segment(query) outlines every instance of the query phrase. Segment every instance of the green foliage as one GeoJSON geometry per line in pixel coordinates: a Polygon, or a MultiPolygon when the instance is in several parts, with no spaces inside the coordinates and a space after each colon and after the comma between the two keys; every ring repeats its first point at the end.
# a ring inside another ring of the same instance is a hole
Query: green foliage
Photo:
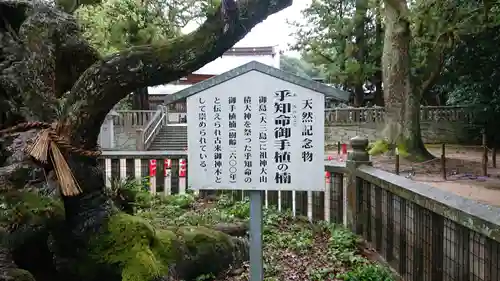
{"type": "Polygon", "coordinates": [[[366,259],[358,255],[357,251],[356,251],[358,243],[360,242],[360,238],[356,236],[351,232],[343,227],[335,226],[330,226],[329,229],[330,233],[329,244],[330,246],[328,250],[330,256],[333,262],[337,262],[343,264],[347,264],[354,267],[363,265],[366,263],[366,259]]]}
{"type": "Polygon", "coordinates": [[[297,58],[289,56],[284,55],[280,57],[280,68],[285,71],[291,73],[295,74],[295,75],[307,78],[324,78],[325,74],[319,69],[302,59],[297,58]]]}
{"type": "Polygon", "coordinates": [[[351,271],[341,274],[337,276],[340,280],[349,281],[393,281],[394,278],[390,270],[386,268],[379,265],[373,264],[367,264],[367,265],[360,267],[355,268],[351,271]]]}
{"type": "Polygon", "coordinates": [[[302,12],[305,18],[303,22],[292,22],[291,24],[296,27],[295,36],[297,42],[292,48],[301,52],[305,60],[324,71],[328,82],[338,85],[343,85],[352,90],[356,87],[367,82],[374,82],[379,78],[375,76],[380,69],[380,62],[382,45],[380,29],[377,29],[377,24],[380,20],[377,2],[365,1],[342,0],[344,1],[314,1],[302,12]]]}
{"type": "Polygon", "coordinates": [[[125,212],[130,214],[134,213],[134,207],[147,207],[151,205],[152,199],[151,195],[148,190],[149,182],[148,178],[145,178],[139,181],[134,178],[130,177],[126,179],[122,179],[118,177],[111,179],[111,186],[108,188],[106,190],[107,195],[113,200],[118,208],[125,212]]]}
{"type": "MultiPolygon", "coordinates": [[[[327,246],[324,250],[327,257],[328,266],[321,268],[315,268],[306,273],[309,279],[319,281],[336,279],[345,280],[375,280],[390,281],[394,280],[383,267],[373,264],[360,254],[358,248],[360,238],[345,228],[330,223],[311,223],[304,217],[293,218],[289,212],[279,212],[273,208],[264,209],[263,228],[265,280],[271,281],[280,280],[280,276],[287,273],[280,262],[284,250],[300,256],[306,256],[315,251],[317,236],[327,236],[327,246]]],[[[181,225],[185,227],[192,225],[209,227],[222,222],[232,223],[247,222],[249,218],[249,199],[239,200],[234,200],[232,196],[221,195],[217,201],[208,206],[203,206],[190,195],[175,195],[163,200],[169,204],[155,204],[154,210],[138,213],[142,216],[147,215],[146,219],[156,226],[162,228],[168,228],[174,225],[181,225]]],[[[216,279],[209,275],[199,276],[200,280],[216,279]]]]}
{"type": "Polygon", "coordinates": [[[202,18],[207,5],[207,0],[190,0],[186,1],[176,0],[157,0],[145,2],[130,0],[105,0],[100,5],[84,6],[76,11],[76,16],[83,27],[87,38],[102,54],[110,54],[130,47],[158,42],[178,36],[182,28],[189,22],[202,18]]]}
{"type": "Polygon", "coordinates": [[[382,139],[369,144],[368,151],[369,155],[375,156],[383,154],[388,152],[397,147],[398,151],[398,152],[401,157],[405,158],[410,156],[410,154],[406,148],[405,144],[401,142],[397,144],[392,144],[386,140],[382,139]]]}
{"type": "Polygon", "coordinates": [[[500,117],[500,72],[498,66],[500,63],[500,56],[498,52],[498,46],[500,43],[500,34],[497,27],[493,27],[485,30],[480,33],[467,36],[455,47],[454,51],[450,53],[445,65],[443,77],[433,89],[434,93],[441,96],[448,95],[448,104],[453,105],[470,105],[470,110],[474,119],[471,120],[472,125],[469,129],[468,134],[469,139],[478,142],[481,138],[481,131],[485,128],[490,143],[497,144],[500,140],[500,132],[497,128],[496,122],[500,117]]]}
{"type": "Polygon", "coordinates": [[[41,195],[33,192],[22,190],[13,190],[0,193],[0,226],[5,226],[11,229],[14,229],[21,224],[34,225],[43,225],[51,221],[51,219],[62,219],[64,216],[64,210],[61,202],[50,197],[41,195]]]}
{"type": "MultiPolygon", "coordinates": [[[[249,218],[249,200],[235,201],[232,196],[222,195],[216,202],[210,203],[198,200],[192,194],[167,196],[150,196],[150,203],[135,207],[137,216],[133,216],[121,213],[112,217],[105,232],[92,242],[92,255],[93,261],[122,273],[122,280],[127,281],[143,280],[164,274],[168,271],[168,265],[182,255],[189,255],[193,268],[202,269],[199,275],[193,276],[193,280],[213,280],[217,278],[209,272],[217,272],[217,266],[230,261],[232,257],[223,253],[233,254],[234,242],[226,235],[209,228],[220,223],[247,223],[249,218]],[[218,262],[205,263],[211,256],[217,256],[218,262]],[[197,261],[205,261],[198,265],[197,261]]],[[[382,267],[374,265],[358,253],[359,238],[343,227],[327,223],[311,223],[304,217],[293,218],[289,212],[278,212],[275,208],[264,209],[263,228],[265,271],[265,280],[271,281],[280,280],[286,270],[280,262],[284,251],[300,256],[306,256],[317,250],[317,237],[325,237],[325,249],[321,249],[326,257],[326,266],[322,268],[312,268],[306,273],[309,279],[319,281],[336,279],[345,280],[393,280],[382,267]],[[378,276],[382,279],[374,279],[378,276]]],[[[87,273],[89,268],[82,267],[87,273]]]]}

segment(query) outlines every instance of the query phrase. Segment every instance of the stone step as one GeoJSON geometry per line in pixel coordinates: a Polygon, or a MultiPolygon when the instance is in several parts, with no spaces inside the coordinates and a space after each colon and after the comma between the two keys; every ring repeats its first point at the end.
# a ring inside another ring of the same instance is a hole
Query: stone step
{"type": "Polygon", "coordinates": [[[157,151],[184,151],[185,149],[185,147],[169,146],[170,147],[156,146],[152,146],[147,150],[152,151],[152,150],[157,151]]]}

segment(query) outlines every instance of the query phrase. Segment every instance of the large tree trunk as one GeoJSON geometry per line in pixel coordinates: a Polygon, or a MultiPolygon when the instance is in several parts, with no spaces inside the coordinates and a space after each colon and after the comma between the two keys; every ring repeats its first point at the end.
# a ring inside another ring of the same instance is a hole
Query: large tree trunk
{"type": "Polygon", "coordinates": [[[356,0],[356,7],[354,21],[354,35],[355,39],[356,47],[355,57],[358,63],[361,67],[359,75],[358,74],[359,79],[356,83],[354,87],[354,106],[359,107],[363,106],[364,99],[365,93],[363,87],[365,81],[365,77],[363,69],[366,62],[366,38],[365,34],[366,16],[368,8],[368,0],[356,0]]]}
{"type": "MultiPolygon", "coordinates": [[[[192,236],[180,230],[155,233],[148,224],[132,216],[126,216],[119,212],[105,192],[104,175],[92,150],[96,148],[100,125],[113,106],[131,92],[137,89],[168,83],[196,70],[220,56],[242,38],[257,24],[272,14],[290,6],[293,0],[246,0],[229,21],[222,14],[221,8],[208,18],[199,29],[187,35],[159,44],[134,47],[105,58],[99,58],[96,51],[83,40],[73,18],[58,10],[28,1],[0,0],[0,40],[0,97],[9,104],[9,113],[1,116],[2,120],[9,118],[20,108],[18,122],[22,120],[46,122],[41,124],[29,123],[48,130],[50,140],[56,142],[69,166],[82,193],[75,196],[61,195],[64,208],[65,219],[54,228],[48,240],[49,249],[55,256],[55,269],[67,280],[113,280],[133,281],[168,280],[173,277],[182,277],[188,280],[196,278],[192,274],[221,270],[240,258],[231,251],[238,249],[239,243],[221,234],[201,231],[194,241],[202,240],[215,247],[203,248],[205,255],[190,258],[190,251],[196,251],[196,245],[174,246],[192,236]],[[202,264],[210,264],[218,255],[221,262],[211,267],[201,267],[202,264]]],[[[19,135],[11,146],[16,153],[20,153],[33,138],[28,133],[19,135]]],[[[17,165],[27,160],[42,167],[47,175],[54,174],[55,161],[44,164],[37,159],[24,157],[17,165]]],[[[2,176],[9,180],[15,171],[2,176]]],[[[68,12],[75,8],[63,6],[68,12]]],[[[5,138],[5,131],[0,133],[0,138],[5,138]]]]}
{"type": "Polygon", "coordinates": [[[133,92],[132,97],[132,109],[135,110],[150,110],[148,88],[146,87],[144,88],[140,88],[133,92]]]}
{"type": "Polygon", "coordinates": [[[420,126],[420,97],[419,93],[412,93],[412,88],[410,82],[410,58],[409,54],[411,37],[410,24],[408,18],[408,9],[406,0],[385,0],[385,34],[382,60],[383,74],[384,96],[386,112],[386,125],[385,133],[390,142],[403,146],[411,159],[421,161],[434,158],[426,149],[422,140],[420,126]]]}

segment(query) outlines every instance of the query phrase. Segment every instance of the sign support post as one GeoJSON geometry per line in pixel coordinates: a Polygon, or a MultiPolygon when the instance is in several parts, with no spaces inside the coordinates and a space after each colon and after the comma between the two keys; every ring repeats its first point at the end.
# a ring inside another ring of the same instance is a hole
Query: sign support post
{"type": "Polygon", "coordinates": [[[262,199],[262,192],[259,190],[252,190],[248,193],[250,193],[250,257],[250,281],[263,281],[263,265],[262,226],[263,222],[262,199]]]}

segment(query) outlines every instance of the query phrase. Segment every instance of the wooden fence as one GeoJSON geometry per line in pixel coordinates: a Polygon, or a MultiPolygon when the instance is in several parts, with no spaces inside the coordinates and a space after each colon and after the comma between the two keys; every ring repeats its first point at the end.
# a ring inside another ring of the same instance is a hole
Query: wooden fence
{"type": "MultiPolygon", "coordinates": [[[[379,255],[407,281],[500,281],[500,208],[485,205],[372,167],[365,148],[368,144],[367,139],[355,138],[351,142],[352,149],[346,162],[325,161],[325,190],[320,192],[264,191],[266,208],[272,206],[282,210],[291,210],[292,214],[306,216],[313,220],[325,220],[344,225],[360,235],[375,248],[379,255]]],[[[169,194],[184,193],[190,176],[184,172],[179,180],[179,162],[186,158],[185,152],[125,151],[105,151],[102,157],[106,177],[133,177],[140,179],[150,174],[149,168],[150,160],[156,160],[156,174],[150,179],[152,192],[169,194]],[[164,164],[171,162],[170,169],[164,169],[164,164]]],[[[240,191],[231,191],[235,198],[244,198],[246,194],[240,191]]]]}
{"type": "MultiPolygon", "coordinates": [[[[385,112],[385,108],[381,107],[365,107],[361,108],[325,108],[325,124],[330,125],[364,124],[369,123],[380,123],[384,122],[385,112]]],[[[422,106],[420,112],[420,120],[422,123],[443,122],[462,122],[467,123],[471,121],[473,116],[469,106],[422,106]]]]}

